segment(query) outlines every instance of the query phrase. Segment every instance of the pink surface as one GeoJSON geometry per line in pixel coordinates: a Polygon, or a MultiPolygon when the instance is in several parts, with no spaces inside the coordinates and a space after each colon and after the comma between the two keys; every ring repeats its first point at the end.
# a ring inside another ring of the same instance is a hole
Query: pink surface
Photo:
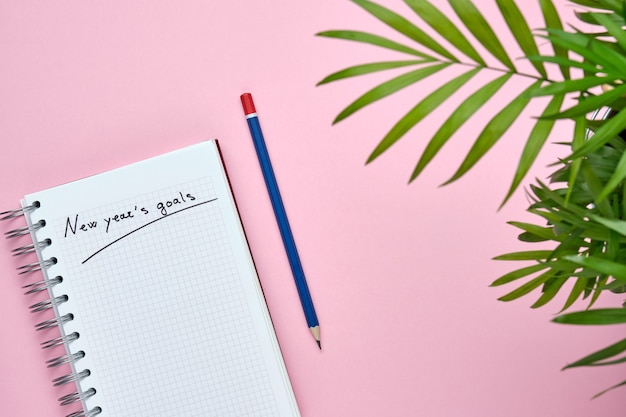
{"type": "MultiPolygon", "coordinates": [[[[625,378],[624,367],[560,372],[563,365],[623,337],[624,327],[590,328],[568,327],[548,322],[560,307],[558,302],[541,310],[530,310],[531,298],[505,305],[496,299],[507,290],[487,287],[510,266],[489,260],[495,255],[522,248],[506,220],[526,220],[524,195],[520,191],[502,211],[496,210],[506,192],[529,123],[518,123],[480,165],[458,183],[438,188],[455,170],[480,125],[471,123],[413,185],[405,185],[424,143],[420,133],[433,132],[446,115],[440,111],[370,166],[364,167],[365,158],[391,126],[430,86],[418,85],[366,109],[332,128],[331,121],[344,106],[386,76],[375,75],[316,88],[315,84],[329,73],[359,63],[398,57],[381,49],[314,37],[318,31],[345,28],[391,33],[350,1],[280,2],[166,0],[136,1],[5,1],[0,2],[0,186],[0,209],[14,208],[23,194],[103,171],[209,138],[219,138],[291,378],[304,417],[355,416],[427,416],[432,417],[623,416],[624,389],[591,401],[592,394],[625,378]],[[238,97],[244,91],[252,91],[322,327],[322,352],[318,350],[306,327],[238,97]]],[[[34,299],[22,296],[21,283],[14,270],[21,262],[7,254],[16,242],[0,242],[0,416],[63,416],[68,413],[55,400],[70,389],[52,389],[50,381],[62,372],[47,369],[44,362],[52,356],[37,346],[45,337],[32,328],[41,318],[27,312],[34,299]]],[[[522,4],[534,16],[533,27],[542,26],[535,4],[522,4]]],[[[383,3],[405,14],[410,10],[398,0],[388,0],[383,3]]],[[[552,140],[568,140],[569,126],[563,124],[552,140]]],[[[552,147],[537,166],[545,166],[557,154],[552,147]]],[[[476,2],[488,14],[495,8],[490,0],[476,2]]],[[[544,177],[547,171],[538,167],[532,174],[544,177]]],[[[0,225],[5,230],[20,222],[0,225]]]]}

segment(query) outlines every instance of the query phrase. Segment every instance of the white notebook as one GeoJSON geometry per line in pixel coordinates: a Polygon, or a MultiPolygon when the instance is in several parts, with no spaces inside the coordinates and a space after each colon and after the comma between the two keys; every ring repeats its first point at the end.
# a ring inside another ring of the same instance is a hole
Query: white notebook
{"type": "Polygon", "coordinates": [[[31,232],[39,261],[26,266],[20,271],[33,276],[31,290],[49,290],[51,301],[35,304],[34,310],[54,309],[56,318],[42,321],[38,328],[60,327],[62,339],[49,341],[48,345],[64,344],[68,354],[52,363],[70,363],[73,372],[54,383],[76,384],[77,391],[60,399],[72,416],[126,417],[131,416],[173,417],[180,416],[300,416],[216,141],[207,141],[154,158],[25,196],[21,209],[7,214],[25,214],[29,228],[17,228],[9,237],[31,232]],[[40,269],[46,280],[37,283],[40,269]]]}

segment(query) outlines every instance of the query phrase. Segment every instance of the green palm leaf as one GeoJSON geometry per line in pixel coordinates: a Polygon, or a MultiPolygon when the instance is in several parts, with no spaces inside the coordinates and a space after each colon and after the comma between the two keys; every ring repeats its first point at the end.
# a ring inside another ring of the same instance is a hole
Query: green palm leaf
{"type": "Polygon", "coordinates": [[[579,256],[567,255],[562,258],[564,259],[577,264],[586,268],[588,268],[603,274],[609,275],[618,280],[626,282],[626,265],[625,265],[596,256],[579,256]]]}
{"type": "MultiPolygon", "coordinates": [[[[512,195],[528,172],[546,141],[554,125],[554,120],[543,120],[540,118],[536,123],[532,130],[523,150],[522,154],[511,185],[508,192],[500,206],[501,209],[512,195]]],[[[553,97],[546,107],[542,115],[554,113],[560,109],[565,95],[559,94],[553,97]]]]}
{"type": "Polygon", "coordinates": [[[602,201],[619,186],[626,177],[626,152],[622,154],[617,166],[616,166],[615,170],[609,180],[596,199],[596,203],[602,201]]]}
{"type": "Polygon", "coordinates": [[[572,80],[568,80],[561,82],[554,82],[536,89],[530,93],[534,97],[562,94],[574,92],[584,92],[594,87],[614,82],[617,78],[613,76],[609,77],[603,76],[604,77],[591,76],[572,80]]]}
{"type": "Polygon", "coordinates": [[[475,62],[482,66],[486,66],[485,62],[476,50],[466,38],[448,18],[429,2],[425,0],[404,0],[416,13],[420,17],[437,32],[460,51],[475,62]]]}
{"type": "Polygon", "coordinates": [[[407,66],[422,64],[429,61],[423,60],[406,60],[404,61],[393,61],[364,64],[350,67],[332,74],[326,77],[317,84],[318,86],[339,80],[361,75],[363,75],[386,70],[399,68],[407,66]]]}
{"type": "Polygon", "coordinates": [[[366,0],[351,0],[355,3],[392,28],[436,53],[452,61],[456,62],[459,60],[444,48],[430,36],[416,26],[405,18],[390,10],[376,3],[366,0]]]}
{"type": "Polygon", "coordinates": [[[336,118],[333,122],[333,124],[337,123],[364,107],[391,94],[417,82],[449,66],[448,62],[424,67],[396,77],[381,84],[370,90],[358,98],[344,109],[336,118]]]}
{"type": "MultiPolygon", "coordinates": [[[[612,19],[606,14],[594,13],[591,16],[599,23],[605,27],[610,35],[614,37],[617,42],[617,44],[621,47],[623,51],[626,51],[626,34],[620,25],[619,25],[612,19]]],[[[623,20],[621,23],[623,24],[623,20]]]]}
{"type": "Polygon", "coordinates": [[[449,0],[450,4],[459,18],[476,39],[499,61],[506,67],[515,72],[515,67],[499,40],[488,23],[478,9],[468,0],[449,0]]]}
{"type": "Polygon", "coordinates": [[[410,182],[416,179],[423,170],[455,132],[484,104],[511,78],[512,74],[508,73],[488,83],[471,95],[455,109],[434,135],[427,146],[424,150],[410,178],[410,182]]]}
{"type": "MultiPolygon", "coordinates": [[[[551,43],[570,50],[574,52],[590,62],[598,65],[602,67],[603,71],[610,75],[614,75],[623,79],[626,63],[625,57],[615,53],[611,48],[589,36],[581,33],[573,33],[552,29],[545,29],[549,33],[546,37],[551,43]]],[[[595,72],[603,72],[599,70],[595,72]]]]}
{"type": "Polygon", "coordinates": [[[535,309],[543,306],[550,302],[559,292],[562,287],[568,279],[568,276],[559,276],[548,282],[544,286],[542,295],[539,298],[531,307],[531,308],[535,309]]]}
{"type": "Polygon", "coordinates": [[[526,295],[544,284],[555,275],[556,271],[551,269],[530,280],[516,289],[498,298],[498,300],[503,301],[512,301],[526,295]]]}
{"type": "Polygon", "coordinates": [[[371,162],[385,151],[396,142],[411,128],[418,123],[440,105],[445,100],[467,82],[471,78],[479,72],[479,69],[473,69],[451,80],[427,96],[414,107],[402,118],[397,122],[374,150],[368,158],[367,163],[371,162]]]}
{"type": "MultiPolygon", "coordinates": [[[[570,118],[575,118],[578,116],[582,116],[594,111],[621,98],[626,92],[626,84],[610,89],[610,90],[598,95],[593,95],[586,97],[574,106],[561,112],[551,114],[543,116],[543,118],[557,118],[561,119],[570,118]]],[[[555,91],[560,87],[566,88],[564,84],[582,80],[573,80],[562,83],[557,83],[553,86],[555,91]]],[[[606,77],[598,77],[597,83],[601,84],[606,77]]],[[[586,84],[581,81],[580,85],[586,84]]],[[[594,80],[592,76],[590,81],[594,80]]]]}
{"type": "MultiPolygon", "coordinates": [[[[540,0],[539,2],[543,14],[546,27],[560,30],[564,29],[558,13],[551,0],[540,0]]],[[[566,49],[557,45],[551,44],[556,58],[559,58],[564,60],[568,60],[568,53],[566,49]]],[[[570,79],[570,74],[569,67],[563,64],[559,64],[560,71],[565,79],[570,79]]]]}
{"type": "Polygon", "coordinates": [[[626,380],[624,381],[622,381],[622,382],[608,388],[594,395],[592,398],[593,399],[597,398],[614,389],[617,388],[624,386],[626,386],[626,380]]]}
{"type": "Polygon", "coordinates": [[[564,159],[568,161],[577,159],[599,149],[620,133],[626,128],[626,112],[623,111],[616,114],[613,118],[609,119],[598,129],[594,133],[591,138],[581,145],[570,155],[564,159]]]}
{"type": "Polygon", "coordinates": [[[527,233],[545,241],[548,240],[555,240],[559,241],[564,240],[558,236],[554,234],[552,228],[539,226],[529,223],[523,222],[511,221],[507,223],[522,230],[527,233]]]}
{"type": "MultiPolygon", "coordinates": [[[[593,167],[588,159],[583,159],[581,166],[581,172],[588,188],[595,201],[603,188],[603,185],[593,167]]],[[[614,213],[608,201],[603,200],[598,202],[597,205],[598,210],[602,213],[602,215],[608,218],[614,218],[614,213]]]]}
{"type": "Polygon", "coordinates": [[[346,40],[364,43],[416,56],[433,62],[436,58],[399,43],[377,35],[360,31],[348,30],[331,30],[317,33],[317,36],[346,40]]]}
{"type": "Polygon", "coordinates": [[[605,362],[605,360],[626,351],[626,338],[620,341],[584,357],[564,367],[563,370],[582,366],[601,366],[613,363],[620,363],[626,361],[626,358],[622,358],[618,360],[610,362],[605,362]]]}
{"type": "Polygon", "coordinates": [[[626,221],[622,220],[605,218],[601,216],[596,215],[592,213],[588,214],[589,219],[604,226],[608,229],[616,232],[623,236],[626,236],[626,221]]]}
{"type": "Polygon", "coordinates": [[[516,280],[527,276],[539,271],[546,269],[550,267],[549,263],[540,263],[520,268],[507,273],[495,280],[490,286],[494,287],[502,285],[507,284],[516,280]]]}
{"type": "Polygon", "coordinates": [[[523,251],[510,253],[497,256],[493,258],[493,260],[516,261],[522,261],[531,260],[540,261],[545,260],[549,257],[552,252],[551,250],[535,250],[531,251],[523,251]]]}
{"type": "Polygon", "coordinates": [[[589,283],[589,279],[584,277],[579,277],[574,284],[570,293],[561,311],[564,311],[573,305],[576,300],[581,296],[587,287],[589,283]]]}
{"type": "Polygon", "coordinates": [[[568,0],[572,3],[584,6],[600,9],[608,10],[612,10],[618,12],[622,11],[622,0],[568,0]]]}
{"type": "MultiPolygon", "coordinates": [[[[495,0],[511,32],[522,50],[526,56],[538,55],[539,53],[538,49],[531,31],[526,20],[515,3],[511,0],[495,0]]],[[[547,78],[547,74],[543,65],[537,61],[533,61],[532,64],[538,72],[543,78],[547,78]]]]}
{"type": "Polygon", "coordinates": [[[598,309],[569,313],[555,317],[553,321],[557,323],[566,324],[589,325],[605,325],[626,323],[626,308],[605,308],[603,309],[598,309]]]}
{"type": "MultiPolygon", "coordinates": [[[[530,56],[526,58],[532,61],[541,61],[541,62],[558,64],[560,68],[564,68],[565,72],[569,72],[569,68],[578,68],[583,70],[588,73],[593,73],[597,71],[597,67],[585,62],[576,61],[571,59],[561,57],[553,56],[530,56]]],[[[566,80],[571,78],[568,77],[564,77],[566,80]]]]}
{"type": "Polygon", "coordinates": [[[591,308],[595,303],[598,299],[605,285],[607,284],[609,277],[605,275],[601,275],[598,280],[593,291],[591,298],[589,302],[588,308],[591,308]]]}
{"type": "MultiPolygon", "coordinates": [[[[576,12],[574,13],[577,19],[582,22],[590,25],[601,26],[593,16],[593,12],[576,12]]],[[[593,34],[597,35],[602,34],[606,34],[606,32],[596,32],[593,34]]]]}
{"type": "Polygon", "coordinates": [[[482,131],[458,169],[454,175],[447,181],[443,184],[448,184],[458,179],[462,176],[478,162],[491,147],[499,140],[521,113],[530,101],[529,92],[533,90],[542,82],[538,81],[526,89],[501,110],[486,126],[482,131]]]}
{"type": "MultiPolygon", "coordinates": [[[[586,119],[583,115],[574,119],[575,124],[572,145],[573,151],[577,151],[585,142],[587,133],[587,128],[586,119]]],[[[568,190],[565,199],[564,206],[568,206],[570,199],[571,198],[582,163],[582,158],[577,158],[570,163],[570,171],[568,181],[568,190]]]]}

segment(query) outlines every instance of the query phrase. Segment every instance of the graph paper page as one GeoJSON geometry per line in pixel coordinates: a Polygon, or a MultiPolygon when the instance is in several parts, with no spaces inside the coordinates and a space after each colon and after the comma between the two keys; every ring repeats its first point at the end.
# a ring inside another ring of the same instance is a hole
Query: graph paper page
{"type": "Polygon", "coordinates": [[[37,240],[52,239],[52,245],[39,254],[44,260],[54,256],[59,262],[47,270],[48,277],[62,276],[64,281],[52,288],[53,296],[68,295],[68,301],[58,307],[58,315],[72,314],[74,318],[62,328],[63,333],[79,332],[80,338],[67,346],[70,352],[85,351],[85,356],[74,364],[75,372],[90,369],[90,375],[79,382],[79,389],[84,392],[94,387],[97,393],[82,403],[87,410],[100,406],[103,417],[140,416],[300,416],[298,411],[215,141],[208,141],[132,165],[27,196],[24,203],[40,202],[41,207],[31,214],[31,223],[45,218],[46,226],[37,232],[37,240]]]}

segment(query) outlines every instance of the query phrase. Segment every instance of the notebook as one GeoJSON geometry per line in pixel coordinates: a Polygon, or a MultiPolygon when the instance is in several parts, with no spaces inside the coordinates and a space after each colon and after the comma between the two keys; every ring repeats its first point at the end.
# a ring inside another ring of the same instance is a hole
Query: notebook
{"type": "Polygon", "coordinates": [[[57,326],[61,334],[43,343],[45,349],[64,344],[67,354],[50,360],[49,366],[69,364],[72,371],[52,382],[57,385],[75,384],[76,391],[59,399],[71,417],[87,416],[116,417],[139,416],[167,417],[184,416],[300,416],[216,140],[207,141],[137,163],[25,196],[21,208],[4,213],[4,219],[13,222],[24,213],[27,225],[7,232],[7,237],[16,239],[16,254],[38,257],[19,268],[19,272],[32,278],[26,288],[28,293],[49,292],[49,298],[30,307],[43,318],[36,328],[45,334],[57,326]],[[34,242],[21,245],[29,233],[34,242]]]}

